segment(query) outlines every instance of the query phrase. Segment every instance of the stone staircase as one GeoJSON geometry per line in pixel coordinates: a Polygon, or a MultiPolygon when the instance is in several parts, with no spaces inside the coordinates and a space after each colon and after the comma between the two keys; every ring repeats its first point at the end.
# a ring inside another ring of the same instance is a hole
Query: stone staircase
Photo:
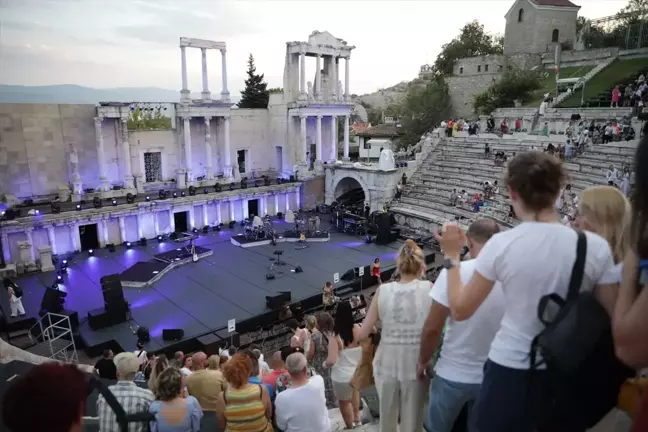
{"type": "Polygon", "coordinates": [[[615,61],[617,57],[611,57],[606,59],[591,70],[584,76],[579,79],[574,85],[571,92],[565,92],[560,94],[548,107],[553,107],[559,105],[563,101],[569,97],[570,97],[572,93],[587,84],[587,82],[600,72],[607,67],[613,62],[615,61]]]}
{"type": "MultiPolygon", "coordinates": [[[[468,137],[466,138],[441,138],[434,150],[430,152],[410,179],[404,190],[400,202],[394,201],[391,206],[399,224],[414,230],[431,232],[435,225],[455,220],[462,226],[466,227],[477,218],[486,217],[493,219],[504,228],[510,228],[517,224],[517,220],[509,217],[510,203],[504,181],[505,167],[496,166],[492,156],[497,151],[504,151],[510,157],[515,153],[531,150],[532,145],[541,152],[544,144],[533,140],[518,140],[468,137]],[[471,206],[451,206],[450,197],[453,189],[460,191],[464,188],[470,197],[476,193],[483,193],[483,185],[485,181],[494,182],[496,179],[499,184],[499,193],[487,201],[487,206],[481,207],[479,212],[474,212],[471,206]],[[491,150],[491,157],[487,159],[484,155],[484,143],[489,143],[491,150]]],[[[631,166],[638,140],[626,142],[618,142],[590,146],[583,155],[573,159],[565,164],[573,191],[579,193],[591,186],[607,184],[605,174],[610,164],[620,170],[625,163],[631,166]]]]}

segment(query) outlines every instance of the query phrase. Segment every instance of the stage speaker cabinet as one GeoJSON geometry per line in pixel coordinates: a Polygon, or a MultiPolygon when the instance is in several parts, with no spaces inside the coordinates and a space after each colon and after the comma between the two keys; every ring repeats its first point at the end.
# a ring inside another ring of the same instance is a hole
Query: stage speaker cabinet
{"type": "Polygon", "coordinates": [[[112,320],[110,314],[102,308],[98,308],[100,309],[95,309],[88,312],[88,324],[92,330],[98,330],[112,326],[112,320]]]}
{"type": "Polygon", "coordinates": [[[127,309],[125,300],[123,294],[122,286],[120,278],[118,274],[104,276],[100,279],[104,301],[106,311],[121,313],[127,309]]]}
{"type": "Polygon", "coordinates": [[[278,309],[284,305],[291,302],[291,292],[287,291],[281,291],[278,295],[272,296],[266,296],[266,307],[269,309],[274,310],[278,309]]]}
{"type": "Polygon", "coordinates": [[[377,219],[378,230],[375,242],[379,245],[384,245],[388,244],[393,240],[391,234],[391,213],[382,213],[377,219]]]}
{"type": "Polygon", "coordinates": [[[182,329],[163,329],[162,334],[162,339],[166,341],[168,340],[171,341],[178,341],[183,339],[184,337],[184,330],[182,329]]]}
{"type": "Polygon", "coordinates": [[[43,300],[42,298],[40,310],[44,312],[60,313],[63,309],[63,307],[67,293],[53,288],[47,288],[44,293],[43,300]]]}

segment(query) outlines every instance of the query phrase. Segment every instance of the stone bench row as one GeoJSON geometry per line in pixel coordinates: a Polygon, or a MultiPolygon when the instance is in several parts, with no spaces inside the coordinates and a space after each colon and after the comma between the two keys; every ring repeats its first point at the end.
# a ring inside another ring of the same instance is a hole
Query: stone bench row
{"type": "Polygon", "coordinates": [[[445,210],[443,205],[436,206],[425,201],[409,201],[400,203],[391,210],[402,208],[415,210],[420,214],[424,214],[429,218],[439,224],[450,221],[455,221],[466,229],[474,220],[485,217],[493,219],[499,224],[505,227],[512,227],[519,222],[508,216],[508,213],[504,214],[496,211],[489,207],[482,207],[480,212],[470,212],[458,214],[458,211],[453,212],[450,210],[455,208],[445,206],[447,210],[445,210]],[[455,216],[463,216],[458,221],[455,216]]]}
{"type": "MultiPolygon", "coordinates": [[[[447,196],[432,195],[425,193],[412,196],[403,197],[400,202],[414,204],[435,209],[439,211],[466,218],[473,218],[477,213],[473,211],[473,206],[468,203],[452,205],[447,196]]],[[[495,216],[500,219],[504,219],[509,214],[509,205],[503,205],[495,201],[488,201],[486,205],[480,207],[480,213],[488,212],[491,215],[495,216]]]]}
{"type": "MultiPolygon", "coordinates": [[[[443,204],[450,205],[451,198],[454,194],[454,188],[442,188],[440,184],[433,186],[416,186],[403,195],[409,197],[423,197],[443,204]]],[[[499,193],[488,200],[489,206],[502,211],[508,211],[508,204],[509,206],[508,196],[500,193],[499,193]]],[[[468,195],[472,197],[475,192],[484,193],[481,191],[474,191],[468,195]]]]}

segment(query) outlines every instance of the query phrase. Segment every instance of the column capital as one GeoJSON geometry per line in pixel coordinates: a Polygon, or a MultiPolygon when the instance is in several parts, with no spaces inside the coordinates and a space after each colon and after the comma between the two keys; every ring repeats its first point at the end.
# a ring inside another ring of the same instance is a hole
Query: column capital
{"type": "Polygon", "coordinates": [[[350,113],[345,113],[347,114],[344,114],[345,119],[348,121],[350,117],[350,113]]]}
{"type": "Polygon", "coordinates": [[[299,115],[300,119],[305,119],[309,116],[305,114],[301,114],[299,115]]]}
{"type": "Polygon", "coordinates": [[[204,119],[205,123],[208,124],[209,124],[210,120],[211,122],[212,117],[210,116],[205,116],[204,119]]]}
{"type": "Polygon", "coordinates": [[[223,115],[222,117],[225,121],[229,121],[231,116],[231,114],[226,114],[228,115],[223,115]]]}
{"type": "Polygon", "coordinates": [[[121,123],[126,124],[127,124],[128,120],[128,117],[121,117],[120,119],[121,123]]]}
{"type": "Polygon", "coordinates": [[[225,48],[221,48],[220,51],[222,55],[225,55],[227,53],[227,49],[225,48]]]}
{"type": "Polygon", "coordinates": [[[95,124],[101,124],[103,122],[104,118],[104,116],[98,116],[94,117],[94,120],[95,124]]]}
{"type": "Polygon", "coordinates": [[[183,120],[184,121],[189,121],[191,120],[191,116],[189,115],[184,115],[181,117],[183,120]]]}
{"type": "Polygon", "coordinates": [[[207,49],[208,48],[203,47],[201,48],[200,48],[202,53],[206,53],[207,49]]]}
{"type": "Polygon", "coordinates": [[[321,120],[323,116],[322,114],[318,114],[316,115],[317,119],[321,120]]]}
{"type": "Polygon", "coordinates": [[[331,115],[332,119],[337,119],[338,115],[334,114],[335,115],[331,115]]]}

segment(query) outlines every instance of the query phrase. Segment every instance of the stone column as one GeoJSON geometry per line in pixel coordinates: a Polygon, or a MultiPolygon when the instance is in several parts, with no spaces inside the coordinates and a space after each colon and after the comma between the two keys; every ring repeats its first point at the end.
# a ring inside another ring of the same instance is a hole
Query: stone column
{"type": "Polygon", "coordinates": [[[190,130],[191,121],[191,117],[185,116],[187,117],[183,117],[183,130],[185,149],[185,168],[187,175],[187,185],[193,185],[192,156],[191,129],[190,130]]]}
{"type": "Polygon", "coordinates": [[[337,146],[338,142],[337,135],[338,135],[337,128],[337,116],[333,115],[331,118],[331,148],[329,156],[329,161],[333,161],[337,160],[337,146]]]}
{"type": "Polygon", "coordinates": [[[221,49],[222,61],[222,83],[221,100],[224,102],[230,102],[230,94],[228,90],[227,75],[226,51],[226,49],[221,49]]]}
{"type": "Polygon", "coordinates": [[[130,147],[128,133],[127,118],[121,117],[122,135],[122,150],[124,173],[124,185],[126,189],[134,189],[134,182],[131,167],[131,162],[130,147]]]}
{"type": "Polygon", "coordinates": [[[305,52],[300,52],[300,93],[299,100],[304,101],[308,99],[307,93],[306,82],[306,74],[305,65],[306,59],[305,52]]]}
{"type": "Polygon", "coordinates": [[[222,223],[221,204],[221,202],[219,201],[215,203],[216,207],[216,219],[215,223],[218,224],[222,223]]]}
{"type": "Polygon", "coordinates": [[[208,205],[206,202],[202,207],[203,222],[203,226],[209,226],[210,224],[208,218],[208,205]]]}
{"type": "Polygon", "coordinates": [[[330,81],[331,87],[330,93],[332,98],[331,102],[338,102],[337,87],[338,78],[337,71],[337,59],[336,55],[331,57],[332,65],[330,69],[331,71],[331,77],[330,81]]]}
{"type": "Polygon", "coordinates": [[[152,213],[154,221],[154,225],[155,235],[158,236],[160,235],[160,231],[159,222],[158,212],[154,212],[152,213]]]}
{"type": "Polygon", "coordinates": [[[80,251],[81,247],[80,237],[79,230],[79,224],[73,222],[70,226],[70,232],[72,240],[73,250],[74,251],[80,251]]]}
{"type": "Polygon", "coordinates": [[[182,103],[186,103],[190,102],[190,92],[188,88],[187,70],[186,63],[186,47],[181,46],[181,61],[182,79],[182,83],[181,96],[180,100],[182,103]]]}
{"type": "Polygon", "coordinates": [[[335,57],[335,74],[336,80],[334,84],[335,86],[336,91],[337,101],[341,101],[343,98],[343,94],[338,94],[340,89],[342,88],[338,87],[338,83],[340,82],[340,59],[339,57],[335,57]]]}
{"type": "Polygon", "coordinates": [[[295,192],[295,196],[296,206],[297,210],[300,210],[301,206],[301,200],[300,191],[300,187],[298,187],[298,188],[295,192]]]}
{"type": "Polygon", "coordinates": [[[349,123],[350,117],[347,113],[347,115],[345,115],[344,124],[344,147],[343,160],[348,161],[349,159],[349,123]]]}
{"type": "Polygon", "coordinates": [[[279,196],[276,192],[274,195],[275,216],[279,211],[279,196]]]}
{"type": "Polygon", "coordinates": [[[211,130],[210,125],[211,117],[207,116],[205,119],[205,141],[206,157],[205,180],[213,180],[212,152],[211,137],[211,130]]]}
{"type": "Polygon", "coordinates": [[[56,247],[55,234],[55,230],[54,226],[49,226],[48,228],[47,226],[48,241],[49,245],[52,249],[52,254],[56,255],[56,247]]]}
{"type": "Polygon", "coordinates": [[[345,78],[345,93],[344,98],[346,102],[350,101],[349,80],[350,76],[349,73],[350,57],[346,57],[345,78]]]}
{"type": "Polygon", "coordinates": [[[321,56],[318,52],[316,59],[316,81],[315,98],[318,102],[322,100],[322,91],[321,68],[321,56]]]}
{"type": "Polygon", "coordinates": [[[175,225],[174,214],[173,209],[170,209],[169,212],[169,226],[170,230],[169,234],[174,233],[175,231],[175,225]]]}
{"type": "Polygon", "coordinates": [[[289,194],[287,191],[285,194],[285,211],[287,212],[290,208],[289,198],[289,194]]]}
{"type": "Polygon", "coordinates": [[[316,160],[318,161],[322,161],[322,117],[321,115],[317,115],[316,128],[316,160]]]}
{"type": "Polygon", "coordinates": [[[195,227],[195,208],[192,203],[189,209],[188,214],[188,229],[191,230],[195,227]]]}
{"type": "Polygon", "coordinates": [[[103,192],[109,190],[109,185],[106,176],[105,155],[103,134],[102,133],[102,125],[103,117],[95,117],[94,120],[96,137],[97,145],[97,159],[99,178],[99,190],[103,192]]]}
{"type": "Polygon", "coordinates": [[[119,222],[120,234],[122,243],[127,241],[126,231],[125,224],[125,218],[120,216],[118,220],[119,220],[119,222]]]}
{"type": "Polygon", "coordinates": [[[79,200],[83,192],[82,183],[79,172],[79,165],[78,156],[75,143],[69,143],[69,157],[71,172],[73,192],[79,200]]]}
{"type": "Polygon", "coordinates": [[[143,234],[141,218],[142,215],[138,213],[136,216],[137,225],[138,233],[138,240],[144,237],[143,234]]]}
{"type": "Polygon", "coordinates": [[[27,242],[29,245],[29,255],[30,261],[35,261],[35,256],[33,242],[33,237],[32,232],[33,234],[33,229],[28,227],[25,231],[27,242]]]}
{"type": "Polygon", "coordinates": [[[3,255],[4,260],[5,264],[10,264],[11,262],[11,256],[9,242],[8,237],[8,233],[4,232],[2,232],[1,236],[3,255]]]}
{"type": "Polygon", "coordinates": [[[229,179],[233,177],[233,169],[231,161],[230,135],[230,119],[227,115],[224,119],[224,161],[225,165],[224,170],[224,177],[229,179]]]}
{"type": "Polygon", "coordinates": [[[230,200],[229,202],[230,212],[230,221],[235,221],[235,210],[234,206],[235,201],[234,200],[230,200]]]}
{"type": "Polygon", "coordinates": [[[211,95],[208,86],[208,80],[207,57],[207,48],[201,48],[202,64],[202,83],[203,89],[201,95],[202,99],[206,101],[211,101],[211,95]]]}
{"type": "Polygon", "coordinates": [[[309,166],[308,154],[307,135],[307,116],[303,115],[300,115],[300,130],[301,152],[301,159],[305,166],[309,166]]]}

